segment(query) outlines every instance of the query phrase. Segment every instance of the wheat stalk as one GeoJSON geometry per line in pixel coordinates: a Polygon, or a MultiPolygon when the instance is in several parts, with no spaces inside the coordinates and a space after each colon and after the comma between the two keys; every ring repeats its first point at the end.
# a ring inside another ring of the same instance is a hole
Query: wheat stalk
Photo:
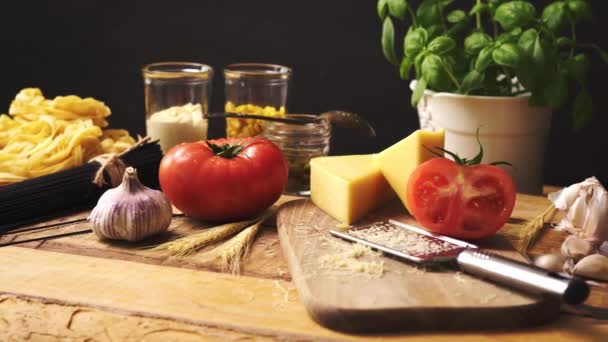
{"type": "Polygon", "coordinates": [[[258,221],[243,230],[235,236],[225,243],[215,248],[211,253],[220,258],[222,263],[222,267],[224,270],[228,269],[233,274],[238,274],[240,271],[240,264],[241,260],[248,252],[254,238],[263,223],[272,213],[268,212],[258,221]]]}
{"type": "Polygon", "coordinates": [[[555,208],[552,204],[540,214],[533,219],[527,222],[521,229],[522,234],[518,234],[520,239],[517,245],[517,249],[522,253],[526,253],[528,249],[534,242],[538,236],[539,232],[547,221],[547,216],[552,216],[553,212],[555,208]]]}
{"type": "Polygon", "coordinates": [[[225,224],[207,229],[203,232],[187,236],[161,244],[151,250],[164,250],[169,251],[170,254],[177,256],[184,256],[215,242],[222,240],[241,231],[246,227],[250,226],[261,219],[260,217],[255,219],[235,222],[225,224]]]}

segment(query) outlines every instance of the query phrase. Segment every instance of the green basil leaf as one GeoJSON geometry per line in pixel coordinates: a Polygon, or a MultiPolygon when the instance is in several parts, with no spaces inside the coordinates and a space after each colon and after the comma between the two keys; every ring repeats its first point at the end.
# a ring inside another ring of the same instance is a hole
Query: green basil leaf
{"type": "Polygon", "coordinates": [[[568,75],[583,85],[586,81],[590,65],[590,62],[586,55],[582,54],[578,54],[564,61],[564,66],[568,75]]]}
{"type": "Polygon", "coordinates": [[[388,6],[387,0],[378,0],[377,5],[377,12],[378,16],[382,22],[386,18],[388,11],[388,6]]]}
{"type": "Polygon", "coordinates": [[[453,74],[454,73],[454,69],[456,65],[456,59],[451,55],[444,55],[446,56],[441,56],[441,60],[443,61],[443,65],[449,72],[453,74]]]}
{"type": "Polygon", "coordinates": [[[428,33],[423,27],[419,27],[414,29],[410,29],[407,33],[404,39],[404,51],[406,56],[416,56],[426,45],[428,38],[428,33]]]}
{"type": "Polygon", "coordinates": [[[423,77],[422,70],[422,63],[428,54],[428,52],[422,52],[424,53],[420,53],[415,57],[414,62],[415,70],[417,79],[421,79],[423,77]]]}
{"type": "Polygon", "coordinates": [[[567,37],[560,37],[556,39],[556,44],[558,48],[569,46],[573,45],[573,40],[567,37]]]}
{"type": "Polygon", "coordinates": [[[488,34],[481,32],[474,32],[465,38],[464,45],[465,53],[469,55],[476,55],[485,47],[489,46],[492,42],[492,38],[488,34]]]}
{"type": "Polygon", "coordinates": [[[390,17],[386,17],[384,20],[381,41],[383,53],[386,59],[391,63],[396,65],[400,63],[399,62],[396,56],[394,45],[394,27],[392,21],[390,17]]]}
{"type": "Polygon", "coordinates": [[[495,49],[492,53],[492,58],[496,64],[508,67],[515,69],[518,68],[521,63],[523,53],[521,49],[518,45],[511,43],[507,43],[502,45],[495,49]]]}
{"type": "Polygon", "coordinates": [[[486,46],[488,47],[483,48],[480,52],[475,63],[475,69],[480,72],[483,72],[491,63],[493,58],[492,57],[492,53],[495,47],[491,46],[486,46]]]}
{"type": "Polygon", "coordinates": [[[521,27],[516,27],[516,28],[512,30],[509,32],[507,33],[511,36],[517,38],[521,35],[523,31],[521,27]]]}
{"type": "Polygon", "coordinates": [[[475,15],[479,13],[481,14],[482,13],[489,10],[489,6],[487,4],[481,3],[476,3],[473,7],[469,12],[469,15],[475,15]]]}
{"type": "Polygon", "coordinates": [[[410,71],[413,64],[413,58],[409,56],[405,56],[402,60],[400,66],[399,73],[400,71],[400,78],[404,80],[405,80],[409,79],[410,71]]]}
{"type": "Polygon", "coordinates": [[[519,36],[518,44],[522,49],[525,52],[530,55],[531,55],[534,47],[535,42],[538,36],[538,33],[536,29],[532,28],[530,28],[522,33],[520,37],[519,36]]]}
{"type": "Polygon", "coordinates": [[[468,28],[469,24],[468,20],[464,20],[457,23],[456,23],[445,32],[446,35],[453,36],[467,28],[468,28]]]}
{"type": "Polygon", "coordinates": [[[489,10],[493,17],[494,13],[495,14],[497,7],[506,1],[504,0],[488,0],[489,10]]]}
{"type": "Polygon", "coordinates": [[[542,43],[541,44],[540,36],[537,36],[534,43],[532,50],[532,55],[531,53],[532,60],[535,65],[535,66],[539,67],[544,65],[546,61],[546,56],[545,49],[542,43]]]}
{"type": "Polygon", "coordinates": [[[579,93],[575,99],[574,106],[574,125],[576,130],[579,130],[585,127],[591,122],[592,116],[592,101],[591,97],[589,93],[586,89],[582,89],[579,93]]]}
{"type": "Polygon", "coordinates": [[[443,55],[449,52],[456,47],[456,42],[451,37],[443,35],[445,36],[440,36],[432,40],[428,45],[428,51],[435,54],[439,55],[443,55]]]}
{"type": "Polygon", "coordinates": [[[515,69],[515,75],[522,86],[528,91],[534,90],[534,86],[536,83],[537,72],[532,64],[528,62],[528,58],[527,55],[517,69],[515,69]]]}
{"type": "Polygon", "coordinates": [[[473,69],[465,76],[462,82],[458,93],[465,94],[469,94],[473,91],[482,87],[484,82],[485,74],[473,69]]]}
{"type": "Polygon", "coordinates": [[[589,5],[586,1],[582,0],[568,0],[567,5],[569,9],[574,15],[576,21],[585,20],[590,20],[592,17],[592,11],[589,5]]]}
{"type": "Polygon", "coordinates": [[[436,24],[438,25],[432,25],[427,28],[428,35],[428,39],[429,41],[443,34],[444,33],[444,29],[442,25],[436,24]]]}
{"type": "Polygon", "coordinates": [[[446,67],[443,62],[440,56],[434,54],[430,54],[423,60],[421,68],[422,74],[428,85],[431,89],[439,91],[446,91],[450,89],[450,81],[449,76],[445,70],[446,67]]]}
{"type": "Polygon", "coordinates": [[[458,23],[465,20],[467,17],[465,12],[461,10],[454,10],[450,12],[449,12],[446,18],[449,23],[458,23]]]}
{"type": "Polygon", "coordinates": [[[568,90],[566,81],[564,79],[559,73],[555,73],[551,79],[551,81],[547,83],[543,90],[544,94],[544,98],[547,105],[553,109],[556,109],[562,106],[566,99],[568,90]]]}
{"type": "Polygon", "coordinates": [[[516,28],[508,32],[502,33],[496,40],[497,42],[504,43],[514,43],[518,41],[518,39],[522,32],[522,30],[520,27],[516,27],[516,28]]]}
{"type": "Polygon", "coordinates": [[[412,106],[416,106],[420,100],[423,96],[427,86],[427,81],[423,78],[419,78],[417,81],[416,86],[412,94],[411,101],[412,106]]]}
{"type": "Polygon", "coordinates": [[[405,20],[407,13],[407,8],[408,4],[407,4],[406,0],[387,0],[388,6],[388,11],[390,15],[401,20],[405,20]]]}
{"type": "MultiPolygon", "coordinates": [[[[539,36],[537,36],[530,52],[526,56],[526,63],[522,64],[520,68],[528,69],[528,75],[524,76],[527,83],[526,88],[532,91],[533,96],[537,96],[539,99],[538,105],[545,105],[546,102],[542,94],[542,89],[550,82],[549,78],[558,71],[555,59],[550,56],[549,51],[539,36]]],[[[537,104],[533,102],[532,104],[537,104]]]]}
{"type": "Polygon", "coordinates": [[[557,1],[550,4],[543,10],[541,18],[550,30],[554,32],[558,32],[567,24],[568,20],[566,5],[565,1],[557,1]]]}
{"type": "Polygon", "coordinates": [[[437,24],[441,23],[442,19],[441,11],[443,3],[439,0],[423,0],[418,7],[416,13],[416,17],[419,25],[426,27],[437,24]]]}
{"type": "Polygon", "coordinates": [[[534,20],[535,12],[535,8],[529,1],[521,1],[512,1],[504,3],[498,6],[494,15],[494,20],[498,22],[505,31],[509,31],[517,27],[525,27],[534,20]]]}

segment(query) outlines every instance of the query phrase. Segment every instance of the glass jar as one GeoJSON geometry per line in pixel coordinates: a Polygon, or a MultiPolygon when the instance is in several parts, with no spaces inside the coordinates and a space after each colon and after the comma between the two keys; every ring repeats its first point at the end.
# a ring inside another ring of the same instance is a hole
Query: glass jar
{"type": "Polygon", "coordinates": [[[315,115],[301,114],[291,114],[286,117],[293,118],[317,119],[313,122],[304,124],[293,124],[274,122],[267,122],[264,130],[263,135],[276,144],[281,150],[288,164],[289,170],[288,182],[286,187],[285,194],[291,195],[306,196],[310,195],[310,160],[315,157],[324,156],[328,155],[329,151],[331,134],[331,124],[327,119],[321,118],[315,115]]]}
{"type": "Polygon", "coordinates": [[[208,123],[202,114],[207,114],[210,100],[213,71],[212,67],[204,64],[185,62],[163,62],[146,65],[142,70],[144,79],[145,91],[146,125],[146,132],[152,139],[160,141],[161,149],[165,153],[173,146],[183,142],[206,140],[208,123]]]}
{"type": "MultiPolygon", "coordinates": [[[[282,65],[251,63],[239,63],[229,65],[224,68],[225,88],[225,112],[230,112],[280,117],[285,117],[289,82],[291,75],[291,69],[282,65]]],[[[266,122],[262,120],[230,118],[226,120],[226,137],[241,137],[254,136],[261,133],[266,122]]]]}

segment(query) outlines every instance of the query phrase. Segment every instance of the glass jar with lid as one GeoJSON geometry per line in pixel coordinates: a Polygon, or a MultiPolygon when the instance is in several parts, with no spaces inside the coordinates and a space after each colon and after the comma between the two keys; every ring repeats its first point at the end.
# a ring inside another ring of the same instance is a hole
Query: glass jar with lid
{"type": "Polygon", "coordinates": [[[211,92],[213,73],[213,68],[205,64],[186,62],[163,62],[146,65],[143,69],[146,116],[146,133],[154,140],[158,139],[164,154],[173,146],[183,142],[205,140],[207,136],[207,121],[202,115],[208,113],[211,92]]]}
{"type": "Polygon", "coordinates": [[[304,114],[290,114],[285,117],[306,119],[307,123],[300,124],[296,124],[268,121],[264,128],[263,135],[277,145],[281,150],[288,164],[289,170],[288,182],[286,187],[285,194],[291,195],[306,196],[310,195],[310,160],[313,158],[328,155],[329,151],[331,135],[331,125],[329,120],[314,115],[304,114]]]}
{"type": "MultiPolygon", "coordinates": [[[[230,112],[248,114],[254,114],[278,117],[285,117],[289,82],[292,73],[291,69],[285,66],[273,64],[247,63],[237,63],[229,65],[224,68],[225,102],[225,112],[230,112]]],[[[229,118],[226,122],[226,137],[244,137],[257,135],[261,133],[266,122],[262,120],[233,118],[229,118]]]]}

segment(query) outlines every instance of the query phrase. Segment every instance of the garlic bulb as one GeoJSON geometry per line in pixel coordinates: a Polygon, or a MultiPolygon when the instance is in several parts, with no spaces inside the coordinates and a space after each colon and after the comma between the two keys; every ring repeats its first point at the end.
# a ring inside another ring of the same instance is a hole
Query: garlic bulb
{"type": "Polygon", "coordinates": [[[107,190],[100,198],[88,219],[93,225],[94,232],[101,238],[116,240],[139,241],[149,236],[163,232],[169,227],[172,217],[172,206],[162,192],[148,188],[141,184],[133,167],[127,167],[121,184],[115,188],[107,190]]]}
{"type": "Polygon", "coordinates": [[[573,267],[572,272],[575,275],[599,280],[608,281],[608,257],[603,255],[597,254],[592,254],[582,259],[573,267]]]}
{"type": "Polygon", "coordinates": [[[537,257],[534,261],[534,265],[553,272],[561,272],[565,261],[565,259],[562,255],[558,254],[544,254],[537,257]]]}
{"type": "Polygon", "coordinates": [[[575,235],[568,235],[564,241],[561,246],[561,252],[563,256],[567,259],[572,259],[576,263],[580,260],[588,255],[598,252],[593,244],[589,241],[581,238],[575,235]]]}
{"type": "Polygon", "coordinates": [[[548,198],[557,209],[567,211],[566,216],[554,227],[559,230],[566,230],[571,233],[579,236],[591,242],[596,248],[608,239],[608,193],[596,177],[591,177],[580,183],[574,184],[557,192],[549,194],[548,198]]]}

